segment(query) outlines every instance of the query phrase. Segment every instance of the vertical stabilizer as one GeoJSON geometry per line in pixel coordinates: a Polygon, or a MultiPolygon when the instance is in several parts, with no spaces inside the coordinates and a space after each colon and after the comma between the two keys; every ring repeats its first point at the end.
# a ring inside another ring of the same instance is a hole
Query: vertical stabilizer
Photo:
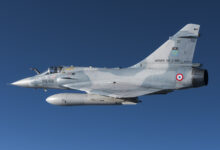
{"type": "Polygon", "coordinates": [[[171,37],[163,44],[150,55],[140,62],[133,66],[131,67],[144,66],[149,63],[166,63],[185,64],[191,64],[192,62],[196,44],[197,40],[198,36],[199,38],[199,33],[200,25],[194,24],[188,24],[186,25],[174,35],[171,37]]]}

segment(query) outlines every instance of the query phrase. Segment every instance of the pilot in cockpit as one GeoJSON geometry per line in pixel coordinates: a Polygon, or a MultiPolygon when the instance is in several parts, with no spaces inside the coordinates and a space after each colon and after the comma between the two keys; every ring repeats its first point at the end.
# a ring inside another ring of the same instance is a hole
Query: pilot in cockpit
{"type": "Polygon", "coordinates": [[[48,74],[58,73],[61,72],[61,71],[63,67],[59,66],[60,67],[52,67],[48,68],[48,74]]]}

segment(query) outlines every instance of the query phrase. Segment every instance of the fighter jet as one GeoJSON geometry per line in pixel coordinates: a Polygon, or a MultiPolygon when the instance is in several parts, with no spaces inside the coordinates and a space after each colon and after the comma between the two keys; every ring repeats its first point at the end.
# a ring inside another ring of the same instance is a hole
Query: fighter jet
{"type": "Polygon", "coordinates": [[[41,74],[37,69],[33,68],[37,75],[30,77],[11,83],[12,85],[31,88],[56,89],[69,89],[82,91],[85,93],[61,93],[50,96],[45,100],[50,104],[67,106],[72,105],[117,105],[136,104],[141,101],[137,97],[152,94],[165,94],[177,90],[200,87],[208,85],[208,74],[207,70],[201,68],[201,64],[192,62],[197,39],[199,36],[200,25],[196,24],[188,24],[172,36],[163,44],[150,55],[138,63],[132,66],[124,68],[106,68],[65,66],[51,67],[46,71],[41,74]]]}

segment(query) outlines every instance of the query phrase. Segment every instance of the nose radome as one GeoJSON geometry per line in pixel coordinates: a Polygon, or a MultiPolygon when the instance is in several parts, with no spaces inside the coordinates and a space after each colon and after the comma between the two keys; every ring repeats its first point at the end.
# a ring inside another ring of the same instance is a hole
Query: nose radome
{"type": "Polygon", "coordinates": [[[29,87],[31,82],[32,81],[28,78],[24,78],[26,79],[22,79],[12,83],[10,84],[17,86],[25,87],[29,87]]]}

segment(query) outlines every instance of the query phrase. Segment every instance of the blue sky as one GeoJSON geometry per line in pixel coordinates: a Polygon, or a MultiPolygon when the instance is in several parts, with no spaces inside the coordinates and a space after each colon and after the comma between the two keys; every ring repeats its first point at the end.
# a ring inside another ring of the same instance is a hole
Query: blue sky
{"type": "Polygon", "coordinates": [[[133,1],[89,1],[85,0],[77,1],[64,0],[56,1],[39,0],[35,1],[24,0],[16,1],[1,1],[0,10],[0,48],[1,80],[0,88],[1,92],[0,119],[0,149],[10,150],[15,149],[19,150],[28,149],[34,150],[87,149],[93,150],[101,149],[110,150],[115,149],[138,150],[196,150],[220,150],[220,125],[219,78],[220,74],[219,65],[219,35],[220,17],[219,2],[215,1],[204,2],[200,1],[141,1],[137,0],[133,1]],[[134,64],[148,55],[164,42],[172,35],[187,23],[196,23],[201,25],[201,36],[198,41],[195,54],[194,61],[202,63],[209,71],[209,86],[200,88],[178,91],[165,95],[142,96],[143,103],[133,106],[106,106],[60,107],[47,104],[45,99],[52,94],[72,91],[56,90],[47,91],[15,87],[6,84],[35,74],[28,69],[33,66],[44,72],[49,66],[58,65],[92,66],[103,67],[126,67],[134,64]]]}

